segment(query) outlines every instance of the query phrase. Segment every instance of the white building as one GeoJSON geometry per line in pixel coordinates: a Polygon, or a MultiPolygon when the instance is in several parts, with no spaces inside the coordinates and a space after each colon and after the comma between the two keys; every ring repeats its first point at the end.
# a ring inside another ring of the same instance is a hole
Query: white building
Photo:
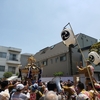
{"type": "Polygon", "coordinates": [[[12,72],[13,74],[17,74],[18,72],[18,65],[21,64],[20,59],[21,55],[20,52],[21,54],[21,49],[10,47],[8,47],[0,46],[0,78],[2,78],[5,71],[6,72],[12,72]]]}

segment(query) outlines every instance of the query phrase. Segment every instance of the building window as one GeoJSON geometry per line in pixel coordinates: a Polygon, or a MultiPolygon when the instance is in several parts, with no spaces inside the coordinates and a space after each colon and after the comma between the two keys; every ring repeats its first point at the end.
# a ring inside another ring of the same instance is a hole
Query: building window
{"type": "Polygon", "coordinates": [[[45,60],[44,62],[43,60],[43,65],[46,66],[47,64],[47,60],[45,60]]]}
{"type": "Polygon", "coordinates": [[[41,55],[42,54],[43,54],[47,51],[42,51],[41,55]]]}
{"type": "Polygon", "coordinates": [[[11,73],[15,74],[15,67],[9,66],[8,68],[8,72],[13,72],[11,73]]]}
{"type": "Polygon", "coordinates": [[[47,51],[49,47],[47,47],[45,48],[41,50],[40,49],[41,54],[47,53],[45,52],[47,51]]]}
{"type": "Polygon", "coordinates": [[[60,61],[65,61],[66,59],[66,55],[62,55],[64,56],[60,56],[60,61]]]}
{"type": "Polygon", "coordinates": [[[83,37],[80,38],[83,40],[83,37]]]}
{"type": "Polygon", "coordinates": [[[51,64],[53,64],[53,59],[51,59],[51,64]]]}
{"type": "Polygon", "coordinates": [[[85,40],[88,41],[88,39],[85,40]]]}
{"type": "Polygon", "coordinates": [[[56,64],[58,60],[58,57],[56,57],[55,60],[56,64]]]}
{"type": "Polygon", "coordinates": [[[7,54],[8,53],[2,52],[0,52],[0,57],[2,58],[6,58],[7,54]]]}
{"type": "Polygon", "coordinates": [[[5,70],[5,66],[0,65],[0,71],[4,72],[5,70]]]}
{"type": "Polygon", "coordinates": [[[38,61],[36,64],[39,68],[40,65],[38,61]]]}
{"type": "Polygon", "coordinates": [[[17,55],[15,54],[10,53],[9,60],[19,61],[17,59],[17,55]]]}
{"type": "Polygon", "coordinates": [[[54,45],[49,48],[52,49],[56,46],[54,45]]]}

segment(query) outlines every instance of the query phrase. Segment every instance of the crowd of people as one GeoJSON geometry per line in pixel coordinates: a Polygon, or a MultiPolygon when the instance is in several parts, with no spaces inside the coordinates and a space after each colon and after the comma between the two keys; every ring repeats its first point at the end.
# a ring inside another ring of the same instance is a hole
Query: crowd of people
{"type": "Polygon", "coordinates": [[[29,81],[19,81],[15,80],[17,81],[1,81],[0,84],[0,100],[100,100],[100,95],[98,91],[94,91],[93,87],[91,83],[88,83],[88,89],[86,90],[83,83],[79,81],[75,86],[74,83],[74,82],[69,80],[65,81],[60,81],[61,88],[61,90],[62,91],[58,92],[58,88],[60,88],[60,87],[57,86],[56,82],[52,81],[46,82],[42,82],[40,79],[37,83],[37,81],[32,81],[30,84],[29,81]]]}
{"type": "Polygon", "coordinates": [[[100,87],[99,89],[97,84],[97,88],[95,84],[97,82],[94,80],[93,73],[94,68],[93,67],[90,63],[91,62],[87,61],[87,67],[77,66],[78,69],[80,73],[85,74],[86,80],[86,81],[87,82],[83,83],[80,81],[79,81],[76,83],[70,80],[63,81],[59,79],[58,81],[51,80],[47,82],[43,82],[39,77],[38,81],[34,80],[32,80],[29,78],[26,80],[19,81],[17,80],[9,81],[5,80],[0,81],[0,100],[100,100],[100,92],[99,94],[100,87]],[[88,70],[89,70],[91,77],[89,75],[88,70]],[[92,82],[91,80],[92,78],[92,82]],[[95,90],[94,88],[95,86],[95,90]],[[87,69],[88,68],[90,69],[87,69]]]}

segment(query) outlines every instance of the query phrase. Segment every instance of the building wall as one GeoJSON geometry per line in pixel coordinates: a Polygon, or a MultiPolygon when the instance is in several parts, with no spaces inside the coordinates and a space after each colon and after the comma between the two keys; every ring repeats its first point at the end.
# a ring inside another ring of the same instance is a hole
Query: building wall
{"type": "Polygon", "coordinates": [[[40,65],[47,60],[47,66],[46,64],[43,68],[43,72],[42,76],[44,77],[48,77],[53,76],[54,73],[59,71],[60,73],[60,71],[64,72],[64,75],[68,73],[65,71],[69,69],[66,67],[66,69],[64,69],[64,66],[67,66],[67,64],[68,59],[65,60],[67,61],[62,61],[60,64],[60,56],[61,56],[65,55],[67,59],[67,54],[66,53],[68,52],[68,48],[66,48],[66,46],[61,42],[59,43],[56,45],[56,44],[49,47],[43,49],[36,53],[34,56],[36,58],[37,64],[38,65],[40,65]],[[42,52],[45,50],[45,53],[42,52]],[[58,62],[55,61],[56,59],[57,61],[58,62]],[[63,51],[62,49],[63,47],[63,51]]]}
{"type": "Polygon", "coordinates": [[[4,73],[4,72],[8,72],[8,71],[13,72],[13,74],[19,73],[18,72],[18,66],[21,62],[20,61],[20,55],[21,49],[17,48],[9,47],[0,46],[0,78],[2,78],[4,73]]]}
{"type": "MultiPolygon", "coordinates": [[[[64,45],[62,41],[62,44],[61,42],[52,46],[55,46],[51,49],[53,50],[49,49],[52,47],[49,47],[45,48],[45,51],[43,54],[41,53],[44,49],[39,51],[40,52],[38,52],[34,55],[35,59],[36,57],[37,63],[42,63],[42,62],[47,60],[48,61],[47,65],[45,65],[43,69],[43,73],[42,76],[45,77],[52,77],[55,72],[59,72],[60,71],[64,72],[64,76],[69,76],[71,75],[71,70],[70,57],[69,48],[64,45]],[[60,56],[64,54],[66,54],[66,60],[64,61],[60,61],[60,56]],[[58,57],[58,62],[55,62],[56,57],[58,57]]],[[[73,71],[72,75],[73,74],[75,75],[77,71],[76,65],[77,61],[79,63],[81,60],[82,62],[82,57],[80,52],[78,52],[79,49],[85,47],[89,46],[97,42],[97,39],[91,37],[81,33],[78,35],[77,36],[77,40],[79,44],[77,47],[77,45],[73,48],[72,49],[72,53],[71,58],[72,56],[71,60],[72,58],[72,73],[73,71]]]]}
{"type": "MultiPolygon", "coordinates": [[[[53,73],[59,72],[63,72],[64,74],[64,76],[70,76],[71,74],[71,69],[69,61],[70,63],[70,57],[68,48],[62,43],[57,43],[59,44],[55,45],[54,49],[57,49],[53,51],[53,48],[52,51],[54,53],[51,53],[55,55],[50,56],[46,56],[48,55],[46,54],[51,55],[47,53],[50,53],[51,51],[49,52],[50,48],[49,47],[47,52],[46,52],[47,54],[43,53],[45,54],[41,54],[40,52],[35,54],[34,56],[37,60],[39,62],[37,63],[42,62],[46,60],[47,60],[47,65],[44,66],[43,71],[42,77],[51,77],[55,74],[53,73]],[[60,61],[60,59],[62,56],[66,56],[66,59],[64,61],[60,61]],[[38,58],[41,58],[41,59],[40,62],[38,58]],[[58,47],[59,49],[60,47],[60,53],[59,51],[58,47]],[[43,58],[41,57],[42,55],[43,57],[43,58]],[[57,58],[57,63],[56,61],[57,58]],[[38,57],[37,56],[38,54],[38,57]]],[[[73,51],[72,56],[72,68],[73,66],[72,71],[73,69],[73,74],[77,73],[76,72],[76,66],[75,66],[77,61],[78,63],[80,60],[80,55],[79,51],[78,53],[76,49],[72,49],[72,53],[73,51]]]]}
{"type": "Polygon", "coordinates": [[[75,75],[77,71],[76,64],[80,62],[81,58],[81,56],[80,51],[79,53],[77,48],[73,48],[72,51],[72,65],[73,69],[72,67],[73,73],[75,75]]]}
{"type": "Polygon", "coordinates": [[[84,34],[80,33],[79,38],[78,36],[77,40],[80,46],[80,48],[82,48],[92,45],[97,42],[97,39],[94,38],[84,34]]]}
{"type": "MultiPolygon", "coordinates": [[[[58,72],[62,72],[65,74],[62,76],[70,76],[71,74],[71,69],[70,65],[69,61],[70,63],[69,52],[65,53],[67,52],[61,54],[59,55],[55,55],[57,56],[46,59],[47,61],[47,65],[44,66],[43,71],[42,77],[51,77],[55,74],[54,73],[58,72]],[[66,59],[63,61],[62,61],[59,59],[63,56],[65,55],[66,59]],[[57,58],[57,62],[56,60],[57,58]]],[[[73,74],[76,74],[76,69],[77,71],[76,66],[76,62],[79,62],[80,60],[80,53],[78,52],[74,49],[73,48],[74,53],[72,53],[72,66],[73,74]]],[[[41,62],[45,60],[43,58],[43,60],[41,62]]]]}
{"type": "Polygon", "coordinates": [[[68,72],[67,74],[68,66],[68,62],[67,64],[68,60],[67,55],[65,52],[64,54],[58,55],[54,57],[50,58],[48,58],[48,63],[45,67],[44,65],[43,72],[42,76],[45,77],[51,77],[55,74],[53,73],[59,72],[63,72],[64,74],[64,76],[69,74],[68,72]],[[60,61],[60,57],[64,55],[66,58],[64,61],[60,61]],[[65,68],[65,66],[66,66],[66,67],[65,68]]]}

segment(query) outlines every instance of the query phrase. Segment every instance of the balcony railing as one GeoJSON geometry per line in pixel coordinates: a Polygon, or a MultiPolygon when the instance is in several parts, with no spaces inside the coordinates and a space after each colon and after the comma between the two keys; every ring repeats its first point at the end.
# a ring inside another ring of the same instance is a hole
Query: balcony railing
{"type": "Polygon", "coordinates": [[[19,60],[15,59],[7,59],[6,63],[13,64],[21,64],[21,62],[19,60]]]}
{"type": "Polygon", "coordinates": [[[19,52],[20,54],[21,50],[21,49],[9,47],[8,50],[11,51],[19,52]]]}

